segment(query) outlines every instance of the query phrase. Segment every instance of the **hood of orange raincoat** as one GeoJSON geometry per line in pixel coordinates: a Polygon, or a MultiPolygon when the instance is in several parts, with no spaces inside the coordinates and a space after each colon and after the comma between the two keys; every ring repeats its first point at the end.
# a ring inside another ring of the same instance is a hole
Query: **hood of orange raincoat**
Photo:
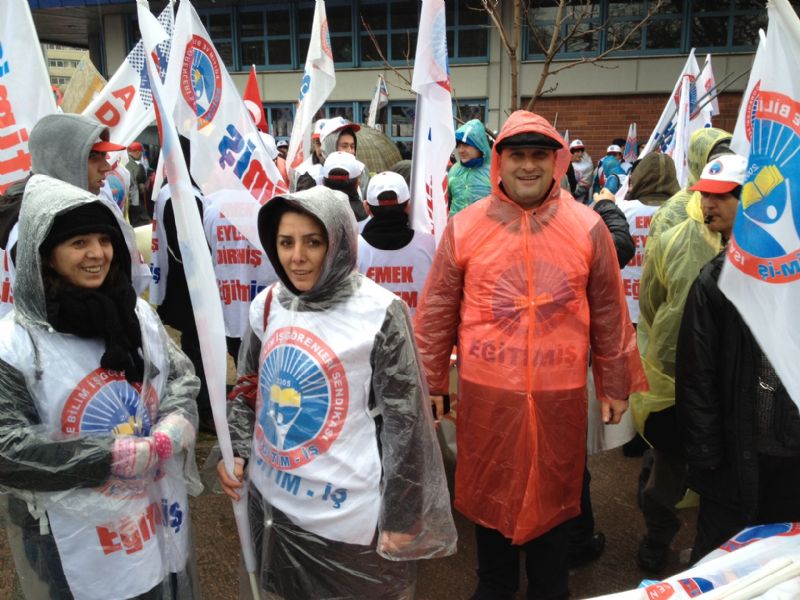
{"type": "Polygon", "coordinates": [[[553,179],[554,183],[545,201],[556,199],[561,195],[561,189],[559,183],[567,172],[571,158],[568,146],[562,137],[552,125],[544,118],[534,113],[523,110],[518,110],[513,113],[506,122],[497,138],[492,150],[491,173],[491,181],[492,193],[500,199],[507,202],[514,202],[503,190],[501,183],[500,169],[502,157],[498,149],[504,139],[523,133],[538,133],[554,139],[561,144],[561,148],[556,151],[556,155],[553,179]]]}

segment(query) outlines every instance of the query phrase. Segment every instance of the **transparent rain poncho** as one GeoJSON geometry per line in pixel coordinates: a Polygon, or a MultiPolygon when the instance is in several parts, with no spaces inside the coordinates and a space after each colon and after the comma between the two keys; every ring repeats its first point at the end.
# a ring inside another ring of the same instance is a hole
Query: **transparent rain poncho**
{"type": "Polygon", "coordinates": [[[691,195],[685,206],[687,217],[680,223],[661,233],[655,243],[651,244],[652,237],[648,239],[647,247],[649,251],[644,264],[640,287],[640,312],[637,333],[638,346],[649,385],[649,391],[635,394],[630,398],[636,429],[643,434],[647,418],[651,413],[661,411],[675,405],[675,359],[678,334],[687,296],[702,267],[719,253],[722,248],[721,236],[717,233],[711,232],[703,222],[699,193],[691,195]]]}
{"type": "MultiPolygon", "coordinates": [[[[121,253],[121,266],[137,255],[133,231],[110,202],[55,179],[37,174],[28,182],[20,213],[15,310],[0,322],[0,489],[4,494],[5,521],[19,579],[26,598],[128,599],[148,593],[148,598],[193,598],[197,596],[187,495],[200,492],[191,436],[185,451],[177,451],[140,475],[119,476],[113,471],[115,439],[149,436],[168,417],[184,419],[196,430],[197,420],[194,399],[200,385],[188,360],[170,340],[151,308],[140,298],[135,307],[141,330],[144,367],[142,383],[129,383],[121,372],[103,369],[99,360],[106,347],[102,339],[83,338],[57,331],[49,324],[39,247],[47,235],[56,216],[93,201],[101,204],[114,214],[128,255],[115,243],[115,254],[121,253]]],[[[137,267],[132,260],[129,267],[120,267],[128,274],[137,267]]]]}
{"type": "Polygon", "coordinates": [[[508,119],[494,147],[492,159],[492,195],[469,206],[449,221],[437,251],[413,325],[432,393],[445,393],[452,344],[458,343],[458,460],[456,468],[456,508],[474,522],[497,530],[518,545],[535,538],[577,514],[585,459],[587,424],[587,373],[590,349],[598,399],[623,399],[645,385],[611,235],[598,214],[557,186],[571,160],[566,146],[557,151],[551,192],[538,207],[525,210],[508,197],[501,186],[501,160],[496,148],[505,138],[523,133],[539,133],[560,141],[560,136],[545,119],[526,111],[517,111],[508,119]]]}
{"type": "Polygon", "coordinates": [[[694,185],[698,180],[716,145],[730,143],[732,136],[726,131],[715,128],[704,128],[692,133],[688,153],[688,160],[689,172],[687,186],[676,193],[664,203],[652,217],[645,253],[645,260],[649,255],[650,251],[662,233],[687,219],[687,204],[693,196],[699,203],[699,193],[690,191],[688,188],[694,185]]]}
{"type": "Polygon", "coordinates": [[[306,191],[273,199],[261,211],[258,222],[261,240],[281,282],[261,293],[251,305],[251,335],[246,337],[240,355],[240,378],[228,417],[235,453],[247,459],[251,520],[263,589],[286,598],[412,598],[415,578],[414,560],[454,554],[456,538],[441,455],[435,436],[427,388],[421,376],[408,312],[402,300],[356,273],[356,224],[345,195],[320,186],[306,191]],[[295,289],[277,258],[275,234],[282,215],[288,208],[311,215],[324,225],[329,245],[321,273],[313,288],[302,293],[295,289]]]}

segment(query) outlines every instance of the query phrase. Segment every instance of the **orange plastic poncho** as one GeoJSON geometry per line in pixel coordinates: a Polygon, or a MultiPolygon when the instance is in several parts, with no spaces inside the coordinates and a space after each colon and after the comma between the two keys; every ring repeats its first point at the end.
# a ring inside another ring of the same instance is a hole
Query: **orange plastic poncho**
{"type": "MultiPolygon", "coordinates": [[[[431,393],[443,393],[452,345],[458,343],[459,400],[457,430],[456,508],[473,521],[501,532],[517,545],[529,541],[579,513],[579,501],[585,457],[587,418],[586,376],[590,345],[598,396],[622,399],[646,386],[625,299],[613,241],[600,217],[558,186],[571,160],[566,146],[557,152],[553,187],[543,204],[525,211],[505,194],[500,184],[501,157],[495,147],[491,170],[492,194],[467,207],[449,222],[438,248],[416,317],[415,330],[431,393]]],[[[563,143],[562,138],[545,119],[526,111],[515,111],[508,120],[496,141],[524,132],[540,132],[563,143]]]]}

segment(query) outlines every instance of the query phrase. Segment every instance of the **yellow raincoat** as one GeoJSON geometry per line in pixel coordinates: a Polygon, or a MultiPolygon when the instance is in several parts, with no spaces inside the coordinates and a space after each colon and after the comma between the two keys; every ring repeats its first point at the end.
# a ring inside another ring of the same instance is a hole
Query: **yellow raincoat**
{"type": "MultiPolygon", "coordinates": [[[[640,314],[637,332],[638,345],[650,390],[632,395],[630,401],[636,429],[644,434],[645,423],[649,414],[669,408],[675,404],[675,358],[678,333],[687,295],[701,268],[722,250],[721,235],[710,231],[703,221],[699,193],[683,189],[670,199],[656,213],[651,224],[640,288],[640,314]],[[665,229],[673,220],[678,222],[665,229]],[[654,237],[653,224],[658,228],[654,237]],[[679,221],[682,212],[686,216],[679,221]]],[[[719,142],[730,138],[730,134],[718,129],[709,128],[694,132],[689,150],[690,186],[696,183],[712,149],[719,142]]]]}
{"type": "MultiPolygon", "coordinates": [[[[571,159],[565,146],[557,151],[553,186],[541,205],[525,210],[505,195],[500,179],[501,156],[494,147],[492,159],[492,194],[465,208],[449,221],[436,254],[416,316],[415,333],[431,393],[443,393],[453,343],[458,342],[459,411],[457,425],[458,456],[454,506],[475,523],[497,530],[518,545],[540,536],[578,513],[586,443],[587,415],[586,376],[590,345],[598,397],[626,398],[632,391],[644,389],[645,382],[628,313],[612,238],[599,216],[558,186],[571,159]]],[[[520,133],[537,132],[562,142],[561,137],[545,119],[526,111],[515,111],[507,121],[497,141],[520,133]]]]}
{"type": "Polygon", "coordinates": [[[721,142],[730,142],[732,135],[725,131],[715,128],[703,128],[693,133],[690,139],[688,158],[689,173],[687,186],[679,191],[665,202],[654,215],[651,221],[647,244],[645,248],[645,260],[647,258],[656,241],[662,233],[687,219],[686,205],[691,197],[695,195],[699,203],[699,193],[690,191],[688,188],[694,185],[698,180],[704,167],[709,160],[709,156],[714,147],[721,142]]]}

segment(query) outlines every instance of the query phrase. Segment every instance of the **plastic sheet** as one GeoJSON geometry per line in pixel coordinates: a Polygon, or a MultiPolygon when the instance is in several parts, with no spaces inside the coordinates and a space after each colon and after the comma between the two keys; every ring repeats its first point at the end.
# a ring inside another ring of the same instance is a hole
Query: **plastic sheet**
{"type": "Polygon", "coordinates": [[[264,590],[289,598],[409,597],[414,581],[414,560],[444,556],[455,552],[456,537],[441,457],[433,427],[427,388],[420,374],[407,309],[401,300],[355,272],[356,226],[345,195],[320,187],[271,200],[260,213],[259,228],[265,249],[282,283],[261,293],[250,307],[252,333],[242,344],[236,400],[229,405],[228,417],[234,452],[248,459],[251,519],[264,590]],[[282,211],[289,205],[311,214],[324,224],[329,242],[323,271],[312,289],[301,293],[294,289],[276,257],[274,236],[282,211]]]}
{"type": "MultiPolygon", "coordinates": [[[[452,344],[458,342],[459,398],[456,507],[473,521],[496,529],[518,544],[534,538],[578,513],[587,432],[586,377],[590,345],[598,397],[626,399],[630,392],[646,386],[625,301],[615,249],[609,231],[597,214],[557,187],[571,159],[566,148],[557,151],[553,188],[541,206],[525,211],[506,196],[500,185],[500,158],[494,146],[492,161],[493,195],[466,208],[450,220],[438,248],[414,326],[431,393],[445,393],[452,344]]],[[[541,117],[520,110],[510,117],[497,141],[522,132],[538,132],[560,140],[558,133],[541,117]]]]}
{"type": "Polygon", "coordinates": [[[450,198],[450,216],[452,216],[470,204],[491,193],[490,171],[491,167],[491,149],[484,125],[479,119],[473,119],[463,124],[456,132],[456,141],[466,143],[474,147],[482,153],[483,162],[479,165],[470,167],[464,166],[456,155],[456,162],[450,169],[448,173],[448,194],[450,198]]]}
{"type": "Polygon", "coordinates": [[[26,597],[121,599],[151,592],[154,598],[194,598],[196,589],[187,496],[200,491],[193,450],[197,418],[194,400],[200,385],[188,360],[168,337],[151,307],[138,299],[136,311],[141,330],[144,367],[142,383],[129,383],[122,373],[99,367],[105,348],[102,339],[84,338],[56,331],[48,324],[39,245],[47,234],[56,215],[88,202],[100,202],[115,215],[129,255],[137,257],[134,233],[107,201],[49,177],[35,175],[28,184],[20,218],[20,239],[17,250],[18,290],[14,312],[0,323],[0,490],[8,495],[6,522],[18,575],[26,597]],[[175,454],[166,453],[153,469],[127,477],[114,476],[114,441],[125,437],[150,438],[165,418],[171,415],[169,432],[176,434],[175,454]]]}
{"type": "Polygon", "coordinates": [[[651,250],[644,263],[640,287],[640,312],[637,333],[638,343],[650,390],[631,396],[631,405],[637,430],[643,434],[646,419],[651,413],[661,411],[675,404],[675,360],[678,334],[687,296],[692,284],[703,266],[717,255],[723,247],[719,233],[712,233],[703,222],[699,195],[694,195],[686,205],[687,217],[683,222],[662,233],[654,244],[648,239],[647,247],[651,250]]]}

